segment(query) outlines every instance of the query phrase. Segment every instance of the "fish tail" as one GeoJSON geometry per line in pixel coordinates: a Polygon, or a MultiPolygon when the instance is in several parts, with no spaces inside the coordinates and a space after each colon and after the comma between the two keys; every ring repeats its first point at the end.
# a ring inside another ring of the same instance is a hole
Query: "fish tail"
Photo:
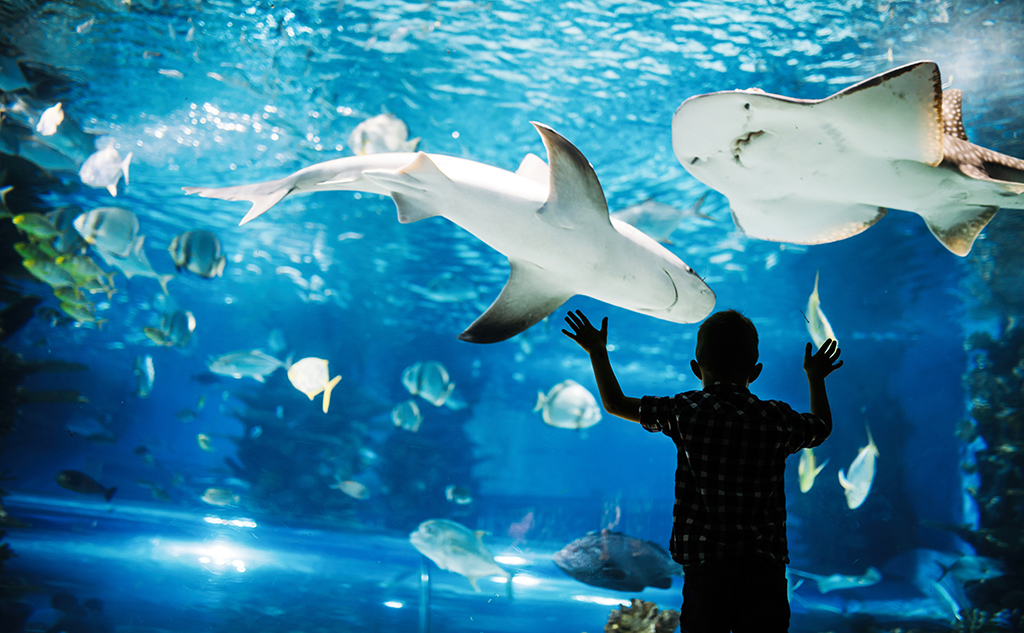
{"type": "Polygon", "coordinates": [[[114,495],[117,489],[116,485],[115,487],[110,488],[105,491],[104,495],[105,501],[109,502],[114,495]]]}
{"type": "Polygon", "coordinates": [[[535,412],[542,410],[546,402],[546,396],[542,391],[538,391],[537,401],[533,410],[535,412]]]}
{"type": "Polygon", "coordinates": [[[129,166],[133,153],[129,152],[124,159],[121,164],[121,169],[123,173],[126,186],[129,184],[129,166]]]}
{"type": "Polygon", "coordinates": [[[238,225],[243,225],[261,215],[268,210],[293,191],[294,185],[289,177],[280,179],[247,185],[216,188],[212,187],[182,187],[186,194],[197,194],[203,197],[233,201],[238,200],[251,202],[252,206],[238,225]]]}
{"type": "Polygon", "coordinates": [[[339,375],[329,381],[325,387],[324,391],[323,406],[323,412],[326,414],[329,408],[331,392],[335,385],[343,378],[339,375]]]}
{"type": "Polygon", "coordinates": [[[167,282],[174,279],[174,275],[169,274],[167,275],[158,275],[157,279],[161,287],[164,294],[169,296],[169,293],[167,289],[167,282]]]}
{"type": "Polygon", "coordinates": [[[506,584],[506,595],[509,602],[512,603],[514,602],[513,587],[513,574],[509,572],[508,576],[508,580],[506,584]]]}

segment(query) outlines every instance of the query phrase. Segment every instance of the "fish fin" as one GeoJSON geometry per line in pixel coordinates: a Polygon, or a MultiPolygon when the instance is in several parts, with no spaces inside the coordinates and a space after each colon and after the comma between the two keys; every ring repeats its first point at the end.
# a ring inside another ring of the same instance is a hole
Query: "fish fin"
{"type": "Polygon", "coordinates": [[[607,204],[602,188],[596,174],[587,159],[573,144],[546,125],[536,122],[531,122],[541,136],[548,153],[549,174],[549,190],[547,202],[537,211],[537,216],[554,227],[572,229],[582,225],[589,225],[597,221],[611,226],[607,204]]]}
{"type": "Polygon", "coordinates": [[[529,328],[555,311],[574,294],[557,286],[556,281],[545,271],[532,263],[509,260],[511,267],[509,280],[491,306],[457,337],[461,340],[474,343],[493,343],[503,341],[529,328]]]}
{"type": "Polygon", "coordinates": [[[219,277],[223,276],[223,272],[226,264],[226,256],[222,255],[215,263],[211,271],[211,276],[219,277]]]}
{"type": "Polygon", "coordinates": [[[265,378],[261,375],[255,375],[253,376],[252,376],[255,380],[261,383],[265,383],[265,378]]]}
{"type": "Polygon", "coordinates": [[[107,184],[106,188],[114,198],[117,196],[117,185],[115,182],[114,184],[108,185],[107,184]]]}
{"type": "Polygon", "coordinates": [[[962,121],[962,91],[958,89],[948,89],[943,92],[942,109],[943,130],[946,135],[953,136],[962,140],[967,141],[968,139],[962,121]]]}
{"type": "Polygon", "coordinates": [[[519,176],[545,186],[550,186],[550,171],[548,165],[538,155],[529,152],[522,160],[515,173],[519,176]]]}
{"type": "Polygon", "coordinates": [[[339,375],[329,381],[325,387],[323,401],[323,413],[328,413],[330,402],[332,388],[343,378],[339,375]]]}
{"type": "Polygon", "coordinates": [[[361,172],[364,178],[388,190],[397,207],[399,222],[404,224],[439,215],[437,211],[430,206],[430,199],[425,199],[428,191],[435,191],[438,184],[447,184],[451,181],[424,152],[419,152],[411,163],[397,170],[368,170],[361,172]]]}
{"type": "Polygon", "coordinates": [[[250,209],[238,225],[243,225],[261,215],[274,206],[294,190],[294,185],[287,176],[285,178],[247,185],[217,188],[209,187],[182,187],[183,191],[188,195],[195,194],[205,198],[212,198],[232,201],[236,200],[247,201],[253,204],[250,209]]]}
{"type": "Polygon", "coordinates": [[[730,208],[733,220],[737,227],[750,237],[771,241],[810,245],[834,242],[856,235],[869,228],[885,216],[887,209],[864,204],[787,197],[776,200],[743,199],[734,195],[730,200],[730,208]]]}
{"type": "Polygon", "coordinates": [[[121,169],[123,173],[126,186],[129,184],[129,166],[133,153],[129,152],[126,156],[121,163],[121,169]]]}
{"type": "Polygon", "coordinates": [[[117,488],[116,486],[110,488],[106,490],[104,495],[105,501],[109,502],[116,492],[117,488]]]}
{"type": "Polygon", "coordinates": [[[977,237],[990,220],[994,217],[999,208],[995,206],[976,206],[972,205],[940,210],[925,217],[926,224],[934,236],[951,252],[962,257],[968,255],[977,237]]]}
{"type": "Polygon", "coordinates": [[[480,593],[481,591],[477,583],[478,578],[476,577],[472,577],[466,576],[469,581],[471,585],[477,593],[480,593]]]}
{"type": "Polygon", "coordinates": [[[174,275],[169,274],[167,275],[158,275],[157,279],[161,287],[164,294],[169,296],[169,294],[166,283],[174,278],[174,275]]]}
{"type": "Polygon", "coordinates": [[[814,474],[813,476],[816,477],[823,469],[828,463],[830,459],[831,458],[826,458],[824,462],[819,466],[815,469],[814,474]]]}
{"type": "Polygon", "coordinates": [[[873,447],[873,451],[876,456],[880,455],[879,454],[877,447],[874,441],[869,427],[867,423],[865,423],[865,427],[868,440],[868,446],[873,447]]]}
{"type": "Polygon", "coordinates": [[[403,151],[408,152],[415,152],[422,137],[416,137],[405,142],[403,146],[403,151]]]}
{"type": "Polygon", "coordinates": [[[849,481],[846,477],[843,469],[840,469],[838,473],[838,477],[840,485],[846,490],[851,490],[855,488],[849,481]]]}
{"type": "Polygon", "coordinates": [[[818,297],[818,290],[819,284],[820,270],[816,272],[814,288],[812,292],[812,297],[818,297]]]}
{"type": "Polygon", "coordinates": [[[664,589],[670,589],[672,586],[672,582],[673,582],[671,577],[667,576],[663,578],[649,584],[649,586],[664,589]]]}
{"type": "Polygon", "coordinates": [[[546,394],[538,389],[537,401],[533,410],[535,412],[542,411],[543,407],[546,402],[546,394]]]}

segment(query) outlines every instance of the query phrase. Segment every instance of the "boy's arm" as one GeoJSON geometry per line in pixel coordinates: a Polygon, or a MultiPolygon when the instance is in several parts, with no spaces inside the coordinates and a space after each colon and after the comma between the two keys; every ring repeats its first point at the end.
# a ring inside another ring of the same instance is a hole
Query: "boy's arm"
{"type": "Polygon", "coordinates": [[[570,311],[565,320],[573,331],[561,330],[564,334],[575,341],[589,354],[604,408],[610,414],[631,421],[640,422],[640,399],[625,396],[612,369],[606,348],[607,340],[607,317],[603,318],[601,330],[595,329],[582,312],[578,310],[574,313],[570,311]]]}
{"type": "Polygon", "coordinates": [[[810,394],[810,412],[819,417],[825,422],[827,432],[815,443],[809,446],[813,447],[819,445],[831,434],[833,427],[833,422],[825,384],[825,378],[843,365],[843,361],[838,359],[841,352],[836,341],[832,339],[828,339],[817,352],[812,355],[812,343],[807,343],[805,350],[804,369],[807,375],[810,394]]]}

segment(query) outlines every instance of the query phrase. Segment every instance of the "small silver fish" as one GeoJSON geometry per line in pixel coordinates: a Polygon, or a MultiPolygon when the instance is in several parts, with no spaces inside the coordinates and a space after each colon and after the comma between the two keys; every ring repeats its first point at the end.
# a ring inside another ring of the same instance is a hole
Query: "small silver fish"
{"type": "Polygon", "coordinates": [[[183,268],[205,278],[210,278],[222,276],[226,261],[226,257],[222,252],[221,244],[215,234],[209,231],[195,230],[182,233],[176,236],[172,241],[168,249],[179,273],[183,268]]]}
{"type": "Polygon", "coordinates": [[[127,258],[135,246],[139,231],[139,222],[137,216],[132,212],[126,209],[118,207],[99,207],[76,217],[73,222],[74,227],[87,242],[98,249],[116,257],[127,258]]]}
{"type": "Polygon", "coordinates": [[[572,380],[567,380],[556,385],[546,394],[539,391],[534,411],[541,411],[544,422],[552,427],[571,429],[583,429],[597,424],[601,419],[601,411],[594,396],[586,388],[572,380]]]}
{"type": "Polygon", "coordinates": [[[95,494],[102,495],[108,503],[116,491],[116,487],[106,488],[84,473],[74,470],[62,470],[56,476],[56,480],[59,485],[64,488],[80,494],[95,494]]]}
{"type": "Polygon", "coordinates": [[[129,166],[132,156],[132,152],[128,153],[123,160],[112,142],[104,148],[94,153],[86,159],[79,171],[79,175],[83,184],[96,188],[106,188],[115,198],[117,195],[117,184],[123,173],[126,186],[129,180],[129,166]]]}
{"type": "Polygon", "coordinates": [[[258,349],[253,349],[228,353],[215,358],[210,359],[207,365],[210,371],[216,374],[240,378],[248,376],[259,382],[265,382],[265,377],[280,368],[286,366],[285,362],[273,357],[258,349]]]}
{"type": "Polygon", "coordinates": [[[148,398],[152,390],[155,378],[155,369],[152,358],[149,354],[137,356],[133,363],[133,372],[135,376],[135,389],[134,394],[141,398],[148,398]]]}
{"type": "Polygon", "coordinates": [[[418,406],[415,401],[410,399],[403,402],[397,405],[392,409],[391,414],[392,420],[397,427],[402,428],[411,432],[417,432],[423,420],[423,417],[418,406]]]}
{"type": "Polygon", "coordinates": [[[455,386],[450,380],[449,374],[442,363],[435,361],[418,362],[408,367],[403,371],[402,380],[403,384],[411,395],[418,395],[435,406],[441,406],[448,400],[455,386]]]}
{"type": "Polygon", "coordinates": [[[46,109],[41,115],[35,129],[41,136],[51,136],[56,133],[57,129],[64,120],[64,113],[62,109],[62,103],[59,102],[54,105],[46,109]]]}

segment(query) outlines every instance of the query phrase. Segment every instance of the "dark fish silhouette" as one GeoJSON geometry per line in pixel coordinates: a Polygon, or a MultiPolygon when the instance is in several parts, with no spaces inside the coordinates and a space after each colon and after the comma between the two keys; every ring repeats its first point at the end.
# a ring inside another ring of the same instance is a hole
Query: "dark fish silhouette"
{"type": "Polygon", "coordinates": [[[56,480],[59,485],[64,488],[80,494],[95,494],[102,495],[106,501],[110,501],[116,491],[116,487],[106,488],[87,475],[79,471],[71,470],[62,470],[56,475],[56,480]]]}
{"type": "Polygon", "coordinates": [[[641,591],[648,586],[666,589],[671,587],[673,575],[681,575],[682,567],[673,561],[667,551],[661,546],[651,541],[637,539],[621,533],[603,530],[599,532],[592,532],[568,544],[553,556],[554,563],[571,577],[586,584],[621,591],[641,591]]]}

